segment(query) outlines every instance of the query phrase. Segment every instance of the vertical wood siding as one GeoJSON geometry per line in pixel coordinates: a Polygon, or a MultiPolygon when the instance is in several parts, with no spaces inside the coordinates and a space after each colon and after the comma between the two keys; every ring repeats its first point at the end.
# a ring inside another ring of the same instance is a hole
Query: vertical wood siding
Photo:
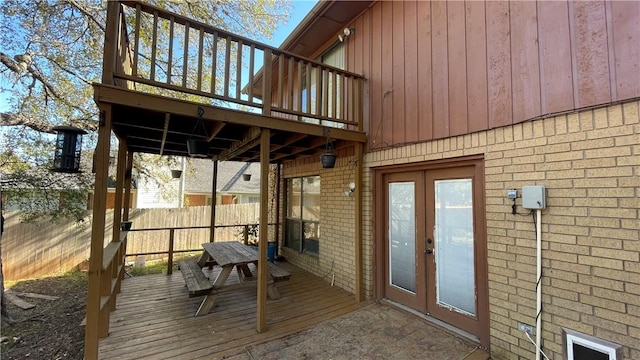
{"type": "Polygon", "coordinates": [[[380,1],[349,24],[356,29],[355,35],[347,39],[347,70],[362,74],[367,78],[365,110],[370,149],[441,138],[509,125],[545,115],[640,97],[640,2],[630,1],[510,1],[431,1],[380,1]]]}

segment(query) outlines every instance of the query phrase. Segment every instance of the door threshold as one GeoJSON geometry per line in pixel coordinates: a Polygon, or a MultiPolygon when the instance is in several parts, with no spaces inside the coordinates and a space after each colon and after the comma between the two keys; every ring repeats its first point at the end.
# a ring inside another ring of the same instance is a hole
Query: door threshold
{"type": "Polygon", "coordinates": [[[428,315],[422,313],[399,303],[386,299],[382,299],[378,301],[393,307],[394,307],[419,317],[446,331],[458,336],[462,337],[475,343],[480,347],[481,347],[479,338],[475,335],[445,322],[428,315]]]}

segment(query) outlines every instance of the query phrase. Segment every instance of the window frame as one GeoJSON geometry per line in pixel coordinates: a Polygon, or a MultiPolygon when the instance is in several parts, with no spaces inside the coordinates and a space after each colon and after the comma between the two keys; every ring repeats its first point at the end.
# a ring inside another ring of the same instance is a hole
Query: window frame
{"type": "Polygon", "coordinates": [[[318,258],[320,254],[319,243],[320,245],[320,227],[321,222],[318,210],[318,220],[305,219],[305,184],[310,184],[317,182],[318,189],[317,193],[318,199],[318,209],[320,210],[319,199],[321,188],[320,175],[311,175],[313,176],[292,177],[286,179],[285,212],[283,239],[283,246],[293,250],[301,254],[307,254],[318,258]],[[300,195],[296,205],[299,209],[299,216],[292,216],[290,212],[293,200],[291,199],[293,182],[297,180],[300,181],[300,195]],[[297,231],[295,238],[291,238],[291,231],[297,231]],[[316,236],[305,236],[306,233],[311,233],[316,236]],[[310,227],[315,228],[308,231],[304,231],[310,227]]]}

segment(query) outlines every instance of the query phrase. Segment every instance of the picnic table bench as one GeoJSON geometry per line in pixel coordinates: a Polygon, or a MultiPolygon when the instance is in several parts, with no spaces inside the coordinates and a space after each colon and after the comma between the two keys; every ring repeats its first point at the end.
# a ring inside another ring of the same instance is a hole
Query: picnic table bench
{"type": "Polygon", "coordinates": [[[189,296],[194,297],[208,294],[213,287],[213,283],[207,278],[198,264],[194,259],[185,260],[179,261],[178,265],[189,291],[189,296]]]}

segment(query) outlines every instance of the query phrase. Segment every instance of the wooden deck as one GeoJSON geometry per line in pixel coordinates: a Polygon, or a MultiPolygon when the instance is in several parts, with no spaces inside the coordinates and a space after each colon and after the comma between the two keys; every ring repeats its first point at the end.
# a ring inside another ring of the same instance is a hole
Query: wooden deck
{"type": "MultiPolygon", "coordinates": [[[[110,316],[110,336],[99,341],[99,359],[151,359],[166,358],[177,359],[220,358],[244,352],[245,347],[282,337],[323,321],[354,311],[363,305],[356,303],[354,295],[331,285],[324,280],[287,263],[278,264],[291,272],[291,280],[276,283],[282,298],[275,300],[269,300],[267,304],[267,332],[259,334],[256,330],[256,287],[251,285],[239,287],[220,293],[212,313],[197,318],[193,315],[201,301],[201,297],[189,298],[181,273],[170,275],[150,275],[125,279],[122,283],[122,291],[118,298],[117,309],[110,316]]],[[[228,281],[237,283],[237,275],[234,271],[228,281]]],[[[211,276],[215,276],[221,268],[215,266],[211,276]]]]}

